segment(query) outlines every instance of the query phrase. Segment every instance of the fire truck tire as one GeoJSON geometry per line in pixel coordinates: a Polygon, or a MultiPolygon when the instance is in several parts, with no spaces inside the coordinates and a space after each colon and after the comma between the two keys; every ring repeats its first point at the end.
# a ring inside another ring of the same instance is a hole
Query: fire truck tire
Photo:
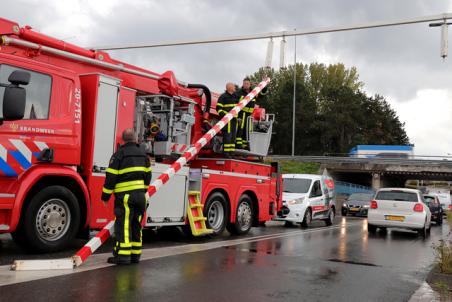
{"type": "Polygon", "coordinates": [[[24,235],[28,243],[28,249],[37,252],[55,252],[63,249],[74,239],[79,227],[80,219],[80,211],[77,200],[73,193],[65,187],[56,185],[44,188],[32,198],[24,212],[25,214],[23,224],[24,235]]]}
{"type": "Polygon", "coordinates": [[[23,228],[19,225],[16,230],[11,235],[14,242],[20,247],[24,249],[26,249],[28,245],[27,244],[27,240],[24,233],[23,228]]]}
{"type": "Polygon", "coordinates": [[[247,195],[245,194],[241,196],[237,206],[236,215],[236,223],[230,223],[226,226],[228,230],[231,234],[240,235],[248,233],[252,226],[253,220],[253,214],[252,199],[247,195]]]}
{"type": "Polygon", "coordinates": [[[213,230],[212,236],[216,236],[222,234],[226,226],[226,224],[229,219],[229,206],[227,201],[224,195],[219,192],[215,192],[209,196],[204,206],[204,216],[207,218],[206,223],[206,227],[213,230]]]}

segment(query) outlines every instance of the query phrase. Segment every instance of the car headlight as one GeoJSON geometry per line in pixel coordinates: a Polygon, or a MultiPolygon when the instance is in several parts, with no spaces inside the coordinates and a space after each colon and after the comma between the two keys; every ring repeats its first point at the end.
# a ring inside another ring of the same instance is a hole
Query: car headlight
{"type": "Polygon", "coordinates": [[[344,202],[343,205],[343,207],[347,207],[347,203],[344,202]]]}
{"type": "Polygon", "coordinates": [[[298,199],[291,200],[287,202],[289,205],[300,204],[305,200],[305,197],[300,197],[302,198],[296,198],[298,199]]]}
{"type": "Polygon", "coordinates": [[[363,208],[367,208],[366,209],[371,207],[369,206],[371,205],[363,205],[363,208]]]}

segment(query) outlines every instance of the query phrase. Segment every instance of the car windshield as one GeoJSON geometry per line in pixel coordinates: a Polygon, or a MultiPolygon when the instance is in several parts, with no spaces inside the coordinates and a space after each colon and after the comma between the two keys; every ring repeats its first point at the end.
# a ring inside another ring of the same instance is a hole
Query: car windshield
{"type": "Polygon", "coordinates": [[[288,178],[284,178],[283,181],[284,192],[289,193],[306,193],[308,192],[311,185],[312,180],[310,179],[306,179],[288,178]]]}
{"type": "Polygon", "coordinates": [[[424,196],[424,199],[426,203],[430,203],[434,202],[435,198],[432,196],[424,196]]]}
{"type": "Polygon", "coordinates": [[[374,194],[366,193],[352,193],[349,197],[348,199],[350,200],[363,201],[370,201],[372,199],[372,195],[374,194]]]}
{"type": "Polygon", "coordinates": [[[412,192],[398,191],[379,191],[376,197],[377,200],[383,200],[402,201],[413,202],[417,202],[418,200],[417,194],[412,192]]]}

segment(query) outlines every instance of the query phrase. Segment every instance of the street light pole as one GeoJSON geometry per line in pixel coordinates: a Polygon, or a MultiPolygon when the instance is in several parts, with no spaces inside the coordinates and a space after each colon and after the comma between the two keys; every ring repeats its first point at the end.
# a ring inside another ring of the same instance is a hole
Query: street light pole
{"type": "Polygon", "coordinates": [[[291,155],[294,156],[295,154],[295,121],[296,113],[295,115],[296,103],[296,63],[297,65],[296,53],[297,49],[296,44],[297,40],[297,36],[294,36],[294,79],[293,101],[293,105],[292,124],[292,150],[291,155]]]}

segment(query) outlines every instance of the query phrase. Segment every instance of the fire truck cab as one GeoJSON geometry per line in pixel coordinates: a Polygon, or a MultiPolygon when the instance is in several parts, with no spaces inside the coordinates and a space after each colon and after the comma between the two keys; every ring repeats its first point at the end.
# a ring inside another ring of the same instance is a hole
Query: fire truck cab
{"type": "MultiPolygon", "coordinates": [[[[113,219],[113,201],[106,208],[100,200],[106,170],[111,156],[122,143],[121,134],[125,128],[134,128],[139,142],[152,159],[153,179],[169,167],[179,155],[204,134],[205,121],[215,122],[218,118],[215,108],[216,97],[212,98],[208,88],[200,84],[190,84],[179,81],[171,71],[159,74],[113,59],[105,52],[88,50],[33,31],[30,26],[20,27],[17,23],[0,18],[1,47],[0,52],[0,100],[3,110],[0,131],[0,233],[10,233],[18,244],[31,250],[41,252],[61,250],[71,242],[77,234],[86,234],[89,229],[99,229],[113,219]]],[[[207,227],[218,235],[227,228],[231,233],[240,234],[248,232],[250,228],[273,218],[281,204],[280,176],[277,163],[265,164],[259,159],[267,154],[274,117],[259,109],[249,121],[251,127],[250,138],[252,151],[243,151],[240,159],[224,159],[220,152],[221,138],[216,138],[151,198],[145,227],[177,226],[188,228],[189,192],[199,192],[207,227]]]]}

